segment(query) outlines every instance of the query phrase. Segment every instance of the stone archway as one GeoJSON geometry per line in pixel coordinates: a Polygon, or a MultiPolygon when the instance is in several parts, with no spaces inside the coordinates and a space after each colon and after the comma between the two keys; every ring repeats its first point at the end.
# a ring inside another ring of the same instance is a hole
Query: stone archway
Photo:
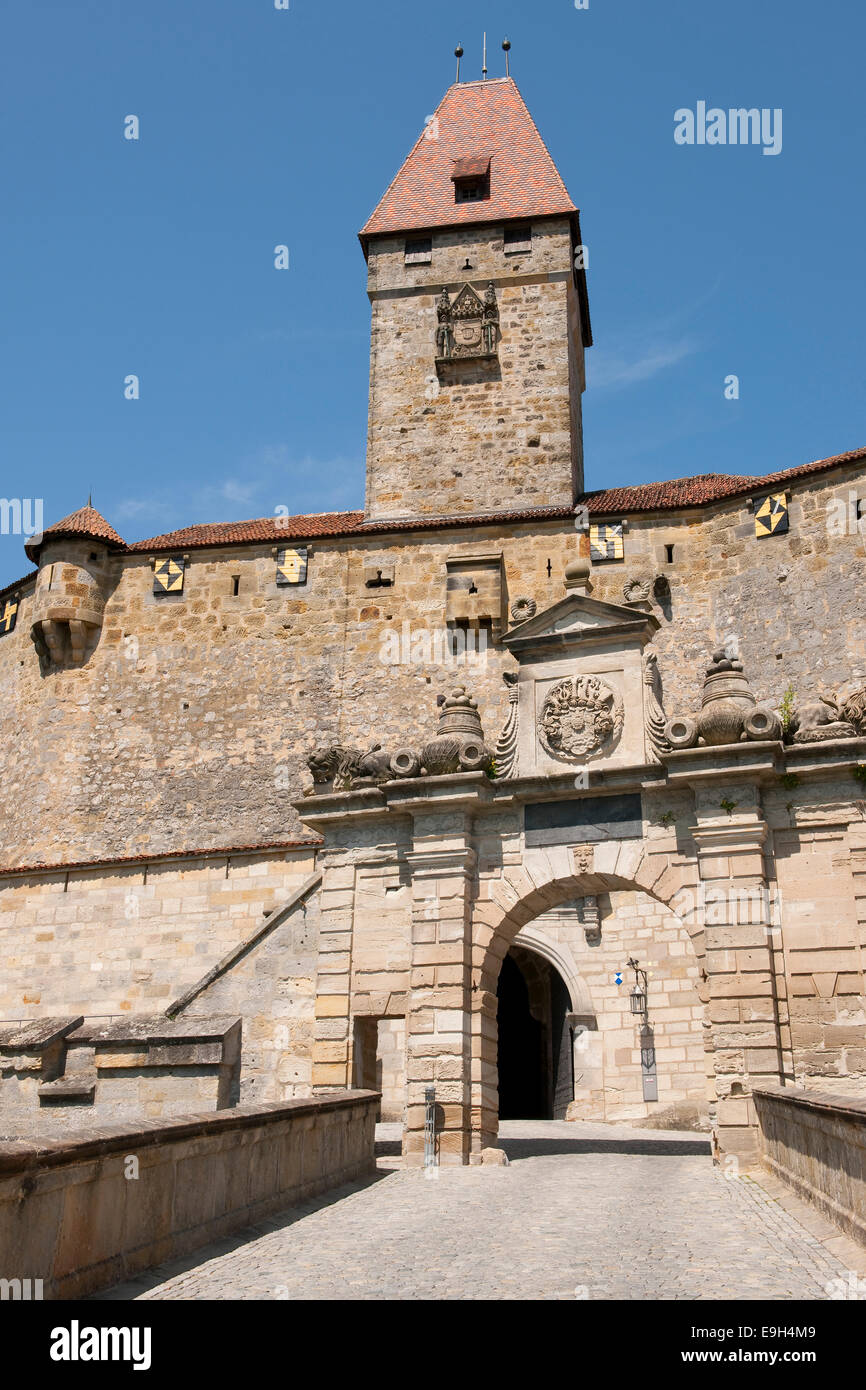
{"type": "MultiPolygon", "coordinates": [[[[472,1153],[495,1144],[498,1132],[497,1007],[497,983],[502,962],[514,943],[521,939],[543,939],[543,934],[531,924],[546,911],[574,899],[615,891],[643,893],[672,910],[671,903],[697,884],[696,866],[687,862],[678,867],[667,860],[662,868],[647,857],[642,843],[616,842],[603,845],[525,850],[522,865],[508,868],[501,877],[490,881],[477,900],[472,917],[472,1131],[472,1153]]],[[[697,961],[703,967],[705,956],[703,927],[694,912],[682,924],[690,937],[697,961]]],[[[572,962],[569,987],[574,1003],[579,1001],[591,1014],[593,1005],[577,982],[579,975],[572,962]]],[[[548,954],[558,954],[560,965],[566,965],[563,951],[547,943],[548,954]]],[[[709,1018],[705,1018],[705,1048],[711,1049],[709,1018]]],[[[704,988],[701,1001],[706,1004],[710,994],[704,988]]]]}

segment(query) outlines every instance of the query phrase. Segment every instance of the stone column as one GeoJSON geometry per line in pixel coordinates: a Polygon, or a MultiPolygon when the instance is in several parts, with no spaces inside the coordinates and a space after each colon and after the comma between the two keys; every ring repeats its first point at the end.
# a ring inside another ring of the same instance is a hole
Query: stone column
{"type": "Polygon", "coordinates": [[[470,841],[472,816],[459,804],[418,805],[414,810],[413,849],[406,855],[412,870],[412,961],[407,1022],[407,1125],[402,1146],[407,1163],[420,1164],[424,1158],[424,1087],[435,1085],[439,1160],[443,1165],[469,1162],[471,1122],[470,1087],[471,1061],[471,905],[476,857],[470,841]]]}
{"type": "Polygon", "coordinates": [[[718,1150],[750,1159],[757,1153],[756,1117],[751,1094],[753,1084],[783,1082],[783,1068],[779,1012],[775,986],[770,895],[765,872],[764,847],[767,827],[761,815],[757,786],[704,783],[696,791],[697,824],[691,829],[698,851],[700,879],[696,909],[705,927],[709,1004],[717,1104],[716,1117],[718,1150]]]}
{"type": "Polygon", "coordinates": [[[355,886],[355,868],[350,851],[320,850],[318,863],[323,873],[320,902],[320,931],[317,963],[312,1078],[314,1092],[351,1087],[350,1058],[350,988],[355,886]]]}

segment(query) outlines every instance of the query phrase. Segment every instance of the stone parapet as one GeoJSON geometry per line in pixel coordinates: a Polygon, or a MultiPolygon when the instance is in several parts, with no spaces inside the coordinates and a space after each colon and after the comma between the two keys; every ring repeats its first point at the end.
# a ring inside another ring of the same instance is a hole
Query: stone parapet
{"type": "Polygon", "coordinates": [[[755,1087],[753,1097],[758,1123],[761,1162],[856,1240],[866,1245],[866,1099],[824,1094],[793,1087],[755,1087]]]}
{"type": "Polygon", "coordinates": [[[176,1258],[338,1184],[363,1178],[374,1170],[375,1116],[379,1098],[375,1092],[359,1091],[272,1105],[240,1107],[224,1114],[187,1116],[170,1121],[95,1128],[58,1141],[0,1143],[0,1269],[6,1279],[41,1279],[46,1299],[81,1298],[168,1259],[176,1258]]]}

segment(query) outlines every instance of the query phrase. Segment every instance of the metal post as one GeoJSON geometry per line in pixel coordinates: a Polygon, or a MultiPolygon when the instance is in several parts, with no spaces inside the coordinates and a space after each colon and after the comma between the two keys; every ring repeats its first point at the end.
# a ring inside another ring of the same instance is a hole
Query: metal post
{"type": "Polygon", "coordinates": [[[424,1138],[424,1168],[431,1168],[436,1166],[436,1144],[435,1121],[436,1117],[435,1096],[435,1087],[431,1085],[425,1088],[425,1115],[424,1138]]]}

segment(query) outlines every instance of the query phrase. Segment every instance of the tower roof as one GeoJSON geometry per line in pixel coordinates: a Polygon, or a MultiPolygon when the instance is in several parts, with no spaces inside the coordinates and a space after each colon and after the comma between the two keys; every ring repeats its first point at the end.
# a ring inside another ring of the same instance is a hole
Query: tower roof
{"type": "Polygon", "coordinates": [[[41,535],[34,536],[25,543],[25,552],[32,561],[36,562],[42,545],[49,539],[71,538],[97,540],[111,548],[126,549],[126,543],[97,510],[88,504],[72,513],[46,529],[41,535]]]}
{"type": "Polygon", "coordinates": [[[558,215],[573,216],[578,212],[516,85],[512,78],[452,84],[360,234],[364,247],[371,236],[429,228],[558,215]],[[486,167],[489,160],[489,196],[479,201],[455,202],[454,178],[466,177],[466,169],[486,167]]]}

